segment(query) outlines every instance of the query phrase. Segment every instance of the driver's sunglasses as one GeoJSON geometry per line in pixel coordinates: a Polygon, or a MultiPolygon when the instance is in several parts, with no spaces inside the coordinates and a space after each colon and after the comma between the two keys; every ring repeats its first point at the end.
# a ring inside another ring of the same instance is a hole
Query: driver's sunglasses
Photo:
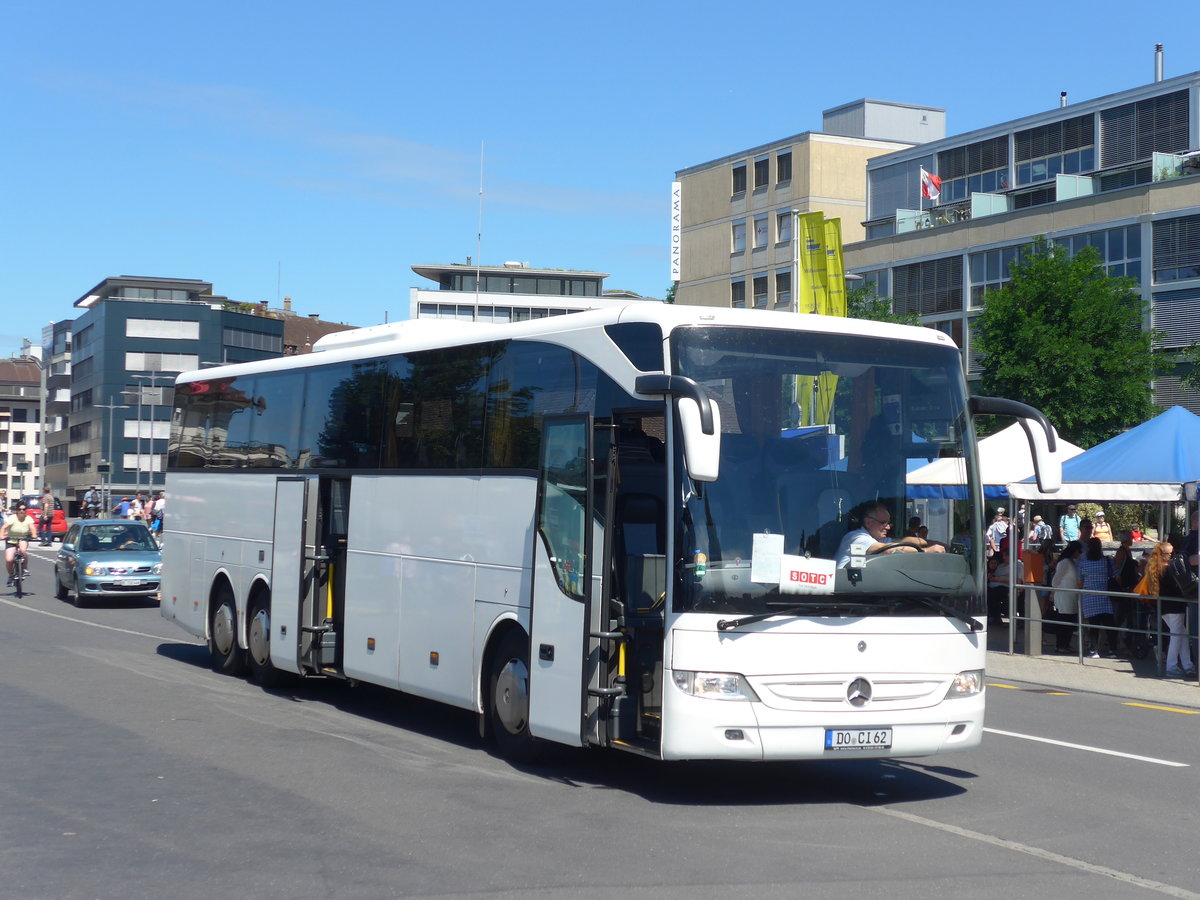
{"type": "Polygon", "coordinates": [[[870,519],[875,521],[882,526],[886,527],[890,527],[893,523],[889,520],[882,520],[876,517],[872,516],[867,516],[866,519],[870,519]]]}

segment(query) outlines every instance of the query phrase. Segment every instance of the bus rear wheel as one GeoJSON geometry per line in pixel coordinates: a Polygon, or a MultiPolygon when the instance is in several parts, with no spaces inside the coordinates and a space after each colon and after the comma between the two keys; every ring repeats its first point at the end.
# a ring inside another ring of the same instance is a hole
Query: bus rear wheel
{"type": "Polygon", "coordinates": [[[279,686],[284,681],[284,673],[274,666],[270,658],[271,625],[270,614],[270,597],[259,594],[255,596],[251,601],[248,613],[247,636],[247,656],[250,678],[258,684],[267,688],[279,686]]]}
{"type": "Polygon", "coordinates": [[[498,751],[503,757],[516,762],[531,762],[539,757],[539,744],[529,731],[529,680],[528,641],[522,632],[512,631],[502,638],[492,657],[488,685],[488,710],[490,729],[498,751]]]}
{"type": "Polygon", "coordinates": [[[213,669],[221,674],[240,675],[245,671],[245,654],[239,646],[237,637],[238,633],[236,603],[232,590],[228,585],[223,585],[214,597],[209,631],[210,635],[208,643],[213,669]]]}

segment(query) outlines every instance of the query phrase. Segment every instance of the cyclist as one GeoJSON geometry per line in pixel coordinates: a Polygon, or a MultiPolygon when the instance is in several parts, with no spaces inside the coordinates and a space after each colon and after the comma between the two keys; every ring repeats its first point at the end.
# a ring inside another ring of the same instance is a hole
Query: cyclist
{"type": "Polygon", "coordinates": [[[37,537],[37,525],[33,518],[27,515],[26,505],[22,502],[17,502],[13,516],[5,521],[0,531],[0,540],[5,544],[5,560],[8,577],[7,585],[12,587],[14,580],[14,563],[18,548],[26,561],[27,566],[29,541],[37,537]]]}
{"type": "Polygon", "coordinates": [[[96,486],[93,485],[84,495],[83,500],[83,518],[88,519],[96,518],[100,503],[100,496],[96,486]]]}

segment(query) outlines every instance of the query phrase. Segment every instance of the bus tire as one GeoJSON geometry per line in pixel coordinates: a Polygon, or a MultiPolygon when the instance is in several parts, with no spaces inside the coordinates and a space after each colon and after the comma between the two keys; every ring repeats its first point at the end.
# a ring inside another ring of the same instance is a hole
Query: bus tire
{"type": "Polygon", "coordinates": [[[264,592],[253,595],[250,602],[247,625],[247,663],[251,680],[265,688],[277,687],[283,683],[285,674],[275,667],[270,659],[271,624],[270,619],[270,595],[264,592]]]}
{"type": "Polygon", "coordinates": [[[215,594],[211,608],[208,646],[214,671],[230,675],[241,675],[245,670],[245,652],[238,646],[237,632],[238,634],[236,603],[232,590],[228,584],[222,584],[215,594]]]}
{"type": "Polygon", "coordinates": [[[540,756],[539,742],[529,732],[529,660],[528,639],[523,632],[513,629],[503,636],[492,655],[488,683],[488,712],[490,729],[497,751],[505,758],[514,762],[532,762],[540,756]]]}

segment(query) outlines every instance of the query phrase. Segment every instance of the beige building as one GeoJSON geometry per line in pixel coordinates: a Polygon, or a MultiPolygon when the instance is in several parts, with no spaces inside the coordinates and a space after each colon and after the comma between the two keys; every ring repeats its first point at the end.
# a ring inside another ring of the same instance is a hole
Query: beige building
{"type": "Polygon", "coordinates": [[[862,99],[824,112],[822,132],[805,132],[676,172],[681,206],[680,275],[675,302],[709,306],[793,309],[795,256],[795,213],[821,211],[828,218],[841,218],[844,243],[864,238],[863,221],[867,218],[864,170],[871,158],[945,136],[944,110],[862,99]]]}

